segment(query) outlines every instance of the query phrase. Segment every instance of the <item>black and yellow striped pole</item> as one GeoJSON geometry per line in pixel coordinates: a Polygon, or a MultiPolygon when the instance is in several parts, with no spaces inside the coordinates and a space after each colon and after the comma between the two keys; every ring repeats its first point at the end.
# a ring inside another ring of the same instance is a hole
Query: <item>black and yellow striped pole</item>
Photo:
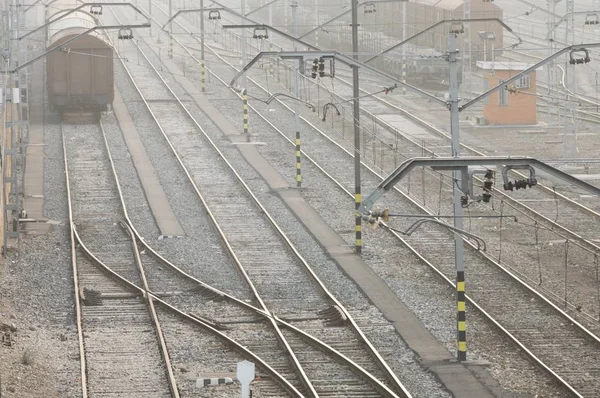
{"type": "MultiPolygon", "coordinates": [[[[269,62],[269,73],[272,77],[274,74],[273,63],[273,59],[272,56],[269,62]]],[[[272,52],[273,50],[273,48],[272,43],[269,43],[269,51],[272,52]]]]}
{"type": "Polygon", "coordinates": [[[296,147],[296,175],[297,187],[301,187],[302,183],[301,162],[301,150],[300,131],[296,131],[296,141],[295,139],[296,147]]]}
{"type": "MultiPolygon", "coordinates": [[[[362,200],[361,193],[361,153],[360,130],[359,79],[359,70],[358,66],[353,66],[353,108],[354,142],[354,158],[355,180],[355,254],[362,254],[362,218],[358,210],[362,200]]],[[[358,15],[357,11],[358,5],[358,1],[352,1],[352,50],[354,59],[358,61],[358,15]]]]}
{"type": "MultiPolygon", "coordinates": [[[[402,79],[403,83],[406,83],[406,63],[404,58],[403,57],[402,68],[402,79]]],[[[406,86],[403,86],[403,95],[406,95],[406,86]]]]}
{"type": "Polygon", "coordinates": [[[205,65],[204,61],[201,61],[201,88],[202,92],[204,92],[206,91],[205,72],[205,65]]]}
{"type": "Polygon", "coordinates": [[[362,219],[361,215],[358,211],[360,205],[362,201],[361,188],[359,184],[355,189],[355,207],[356,211],[355,218],[355,247],[356,253],[362,253],[362,219]]]}
{"type": "MultiPolygon", "coordinates": [[[[205,63],[204,40],[204,13],[202,12],[200,16],[200,20],[201,42],[201,91],[204,92],[206,91],[205,74],[205,63]]],[[[200,9],[203,10],[204,6],[203,0],[200,0],[200,9]]]]}
{"type": "Polygon", "coordinates": [[[244,134],[247,135],[249,130],[248,125],[248,100],[247,91],[248,90],[244,89],[242,94],[243,104],[243,126],[244,134]]]}
{"type": "Polygon", "coordinates": [[[465,280],[464,271],[457,271],[456,289],[457,311],[457,320],[458,342],[458,348],[457,359],[460,361],[466,361],[467,357],[466,328],[466,313],[465,280]]]}

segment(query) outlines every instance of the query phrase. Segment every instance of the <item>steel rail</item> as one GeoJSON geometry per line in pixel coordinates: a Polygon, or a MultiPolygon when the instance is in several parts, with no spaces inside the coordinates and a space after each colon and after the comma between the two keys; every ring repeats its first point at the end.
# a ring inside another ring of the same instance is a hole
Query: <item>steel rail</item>
{"type": "MultiPolygon", "coordinates": [[[[180,397],[175,378],[172,369],[169,353],[162,333],[162,329],[152,302],[148,301],[148,310],[156,331],[156,337],[159,343],[165,367],[166,376],[169,382],[169,387],[172,398],[178,398],[180,397]]],[[[67,199],[69,216],[71,231],[71,237],[74,237],[74,224],[70,182],[70,175],[68,165],[67,148],[63,133],[63,153],[65,165],[65,174],[67,186],[67,199]]],[[[98,125],[102,134],[113,174],[115,170],[114,162],[109,149],[104,128],[100,121],[98,125]]],[[[78,328],[82,331],[82,318],[79,300],[81,299],[79,289],[78,274],[75,274],[74,281],[77,286],[77,298],[78,302],[76,306],[79,310],[78,328]]],[[[121,195],[120,183],[115,173],[115,182],[120,195],[121,195]]],[[[139,255],[135,249],[134,254],[136,258],[136,263],[141,267],[141,263],[139,263],[139,255]]],[[[140,273],[145,284],[145,277],[142,269],[140,268],[140,273]]],[[[73,254],[73,260],[76,269],[77,258],[73,254]]],[[[74,238],[71,243],[73,249],[76,242],[74,238]]],[[[83,337],[83,333],[81,332],[82,335],[81,344],[84,350],[83,337]]],[[[86,374],[82,381],[85,380],[87,385],[87,369],[86,374]]],[[[136,243],[132,236],[132,244],[136,243]]],[[[78,236],[77,241],[82,242],[78,236]]],[[[87,396],[87,386],[85,395],[87,396]]],[[[61,124],[61,132],[62,130],[62,122],[61,124]]]]}
{"type": "MultiPolygon", "coordinates": [[[[391,369],[387,363],[368,339],[359,327],[354,319],[348,311],[326,287],[314,272],[310,266],[293,245],[289,239],[266,210],[255,196],[251,193],[250,189],[240,177],[240,182],[251,195],[267,216],[280,235],[287,242],[289,247],[302,262],[307,270],[325,293],[329,296],[330,300],[342,310],[347,318],[351,323],[354,331],[368,347],[372,354],[379,364],[386,372],[388,376],[406,396],[410,396],[410,394],[391,369]]],[[[193,57],[196,62],[200,62],[193,55],[179,40],[175,39],[178,44],[187,51],[189,55],[193,57]]],[[[175,22],[181,27],[186,30],[179,22],[175,22]]],[[[160,11],[165,12],[159,7],[157,7],[160,11]]],[[[215,144],[215,149],[220,152],[215,144]]],[[[239,93],[235,93],[239,98],[239,93]]]]}
{"type": "MultiPolygon", "coordinates": [[[[240,183],[253,199],[288,246],[302,263],[311,276],[330,300],[342,310],[353,326],[353,330],[360,336],[362,340],[369,348],[372,354],[386,371],[390,379],[394,381],[405,396],[410,397],[410,394],[398,379],[389,366],[360,329],[351,315],[345,308],[326,287],[292,243],[267,210],[253,193],[237,172],[199,124],[164,80],[156,68],[153,66],[154,70],[190,118],[209,141],[238,179],[240,183]]],[[[361,375],[368,381],[374,384],[376,388],[388,396],[398,396],[386,386],[366,371],[362,370],[361,375]]],[[[176,153],[174,148],[161,128],[166,139],[180,163],[181,166],[185,169],[182,161],[176,153]]],[[[360,366],[349,359],[346,359],[349,365],[358,370],[362,369],[360,366]]],[[[185,171],[199,196],[201,194],[193,182],[190,175],[185,171]]],[[[293,353],[292,349],[288,346],[289,354],[293,353]]],[[[258,300],[262,303],[262,301],[256,292],[258,300]]],[[[145,55],[146,61],[152,64],[145,55]]],[[[229,251],[232,248],[227,244],[229,251]]],[[[255,290],[252,284],[250,285],[255,292],[255,290]]],[[[265,311],[268,311],[265,305],[265,311]]]]}
{"type": "Polygon", "coordinates": [[[88,390],[86,358],[83,335],[81,300],[79,286],[79,276],[77,262],[75,233],[73,217],[73,210],[71,197],[70,180],[68,170],[68,165],[66,145],[64,134],[61,123],[61,134],[63,150],[63,154],[65,173],[69,227],[69,232],[71,243],[71,262],[73,274],[73,279],[75,306],[76,323],[77,329],[79,352],[81,387],[82,385],[82,398],[88,398],[88,390]]]}
{"type": "Polygon", "coordinates": [[[119,281],[122,285],[130,290],[138,293],[144,297],[149,297],[187,320],[191,321],[211,332],[229,345],[233,346],[247,357],[251,359],[264,368],[282,384],[291,395],[301,398],[305,397],[280,374],[256,354],[222,332],[214,328],[210,325],[186,313],[167,303],[158,296],[143,288],[139,287],[132,282],[123,277],[106,265],[93,254],[87,247],[80,238],[73,223],[72,226],[79,248],[89,260],[95,263],[116,280],[119,281]]]}
{"type": "MultiPolygon", "coordinates": [[[[538,358],[529,350],[514,336],[509,332],[497,321],[486,312],[469,297],[469,301],[488,318],[514,342],[527,353],[528,356],[535,362],[574,394],[580,396],[578,392],[540,359],[538,358]]],[[[589,335],[594,340],[598,342],[598,337],[592,334],[580,324],[559,308],[531,288],[508,270],[505,269],[492,258],[486,255],[486,259],[491,261],[513,279],[521,284],[524,288],[538,296],[543,301],[552,307],[564,317],[575,324],[589,335]]],[[[438,273],[443,275],[434,265],[430,263],[411,246],[404,240],[397,236],[416,254],[438,273]]],[[[432,213],[408,196],[407,198],[424,211],[432,215],[432,213]]],[[[374,174],[383,179],[377,172],[369,168],[366,164],[362,165],[366,167],[374,174]]],[[[228,85],[213,72],[208,70],[212,74],[226,86],[228,85]]],[[[313,125],[307,120],[303,118],[305,122],[318,131],[321,131],[313,125]]],[[[454,288],[455,286],[448,278],[444,277],[454,288]]],[[[349,156],[353,156],[341,146],[339,147],[346,152],[349,156]]],[[[255,82],[253,82],[266,92],[268,91],[255,82]]],[[[336,184],[345,190],[341,184],[334,180],[336,184]]],[[[278,101],[284,106],[291,110],[285,103],[278,101]]],[[[267,119],[255,110],[265,121],[267,119]]],[[[303,153],[310,160],[314,162],[307,154],[303,153]]],[[[232,68],[236,69],[234,65],[229,64],[232,68]]],[[[321,171],[322,169],[320,166],[316,165],[321,171]]],[[[352,196],[352,194],[347,191],[345,192],[352,196]]],[[[285,134],[278,130],[281,135],[285,134]]],[[[269,122],[272,126],[276,128],[273,124],[269,122]]],[[[403,193],[399,191],[400,194],[404,195],[403,193]]],[[[220,58],[225,62],[224,58],[220,58]]],[[[287,140],[292,144],[291,140],[287,140]]],[[[327,172],[326,175],[330,176],[327,172]]]]}

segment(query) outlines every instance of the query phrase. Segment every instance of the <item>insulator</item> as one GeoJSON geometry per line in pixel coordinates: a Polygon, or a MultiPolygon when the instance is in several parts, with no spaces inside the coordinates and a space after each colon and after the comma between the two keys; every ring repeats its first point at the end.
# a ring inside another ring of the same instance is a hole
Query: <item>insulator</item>
{"type": "Polygon", "coordinates": [[[509,182],[504,184],[504,190],[508,190],[513,191],[514,187],[514,185],[510,180],[509,182]]]}
{"type": "Polygon", "coordinates": [[[482,199],[484,203],[489,203],[492,196],[491,193],[487,192],[484,192],[482,195],[482,199]]]}
{"type": "Polygon", "coordinates": [[[460,200],[462,208],[463,207],[464,207],[468,205],[468,197],[466,196],[461,196],[460,200]]]}
{"type": "Polygon", "coordinates": [[[484,188],[488,190],[492,189],[493,187],[494,182],[490,180],[488,181],[484,181],[484,188]]]}
{"type": "Polygon", "coordinates": [[[494,174],[493,170],[489,170],[489,169],[485,172],[487,173],[483,176],[487,179],[492,179],[494,178],[494,174]]]}

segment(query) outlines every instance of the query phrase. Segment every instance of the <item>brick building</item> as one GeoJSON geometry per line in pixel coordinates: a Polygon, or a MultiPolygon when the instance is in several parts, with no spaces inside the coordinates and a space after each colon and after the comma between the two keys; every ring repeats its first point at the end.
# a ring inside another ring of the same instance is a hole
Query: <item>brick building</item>
{"type": "MultiPolygon", "coordinates": [[[[506,89],[502,89],[492,94],[483,100],[483,118],[487,124],[500,125],[522,125],[537,124],[537,93],[536,72],[532,72],[523,76],[509,85],[510,89],[516,88],[518,93],[512,93],[506,89]]],[[[484,91],[496,86],[506,80],[532,66],[524,63],[500,61],[477,61],[477,67],[484,72],[484,91]]]]}

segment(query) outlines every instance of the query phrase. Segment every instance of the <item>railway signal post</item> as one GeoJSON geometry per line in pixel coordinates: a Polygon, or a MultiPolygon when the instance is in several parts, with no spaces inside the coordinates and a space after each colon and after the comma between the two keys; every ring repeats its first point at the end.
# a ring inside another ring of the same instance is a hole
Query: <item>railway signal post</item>
{"type": "MultiPolygon", "coordinates": [[[[359,120],[360,114],[359,98],[360,94],[359,89],[359,69],[358,65],[353,65],[353,108],[354,130],[354,154],[355,176],[355,207],[356,211],[355,218],[355,252],[358,254],[362,253],[362,215],[357,211],[362,201],[361,192],[361,180],[360,173],[361,159],[360,152],[361,148],[360,141],[360,124],[359,120]]],[[[358,62],[358,14],[357,10],[358,4],[358,0],[352,0],[352,38],[353,58],[358,62]]]]}

